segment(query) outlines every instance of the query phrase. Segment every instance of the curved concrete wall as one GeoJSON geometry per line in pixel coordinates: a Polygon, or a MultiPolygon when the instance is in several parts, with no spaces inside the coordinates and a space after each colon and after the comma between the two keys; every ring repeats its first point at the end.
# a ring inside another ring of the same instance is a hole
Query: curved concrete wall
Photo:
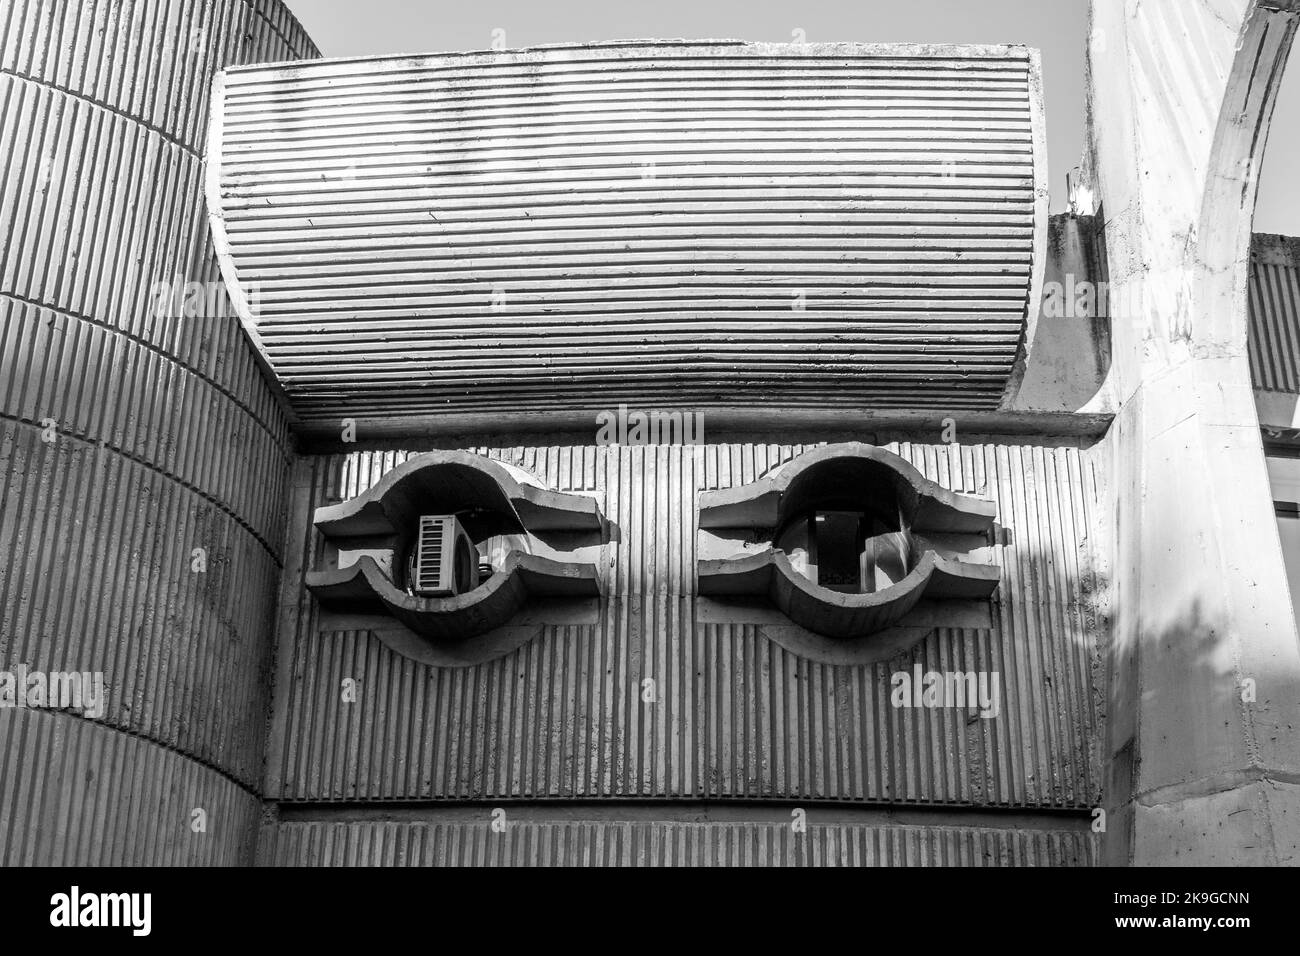
{"type": "Polygon", "coordinates": [[[66,710],[0,708],[0,863],[235,863],[251,859],[267,705],[273,598],[280,565],[284,502],[292,448],[285,411],[267,384],[222,288],[202,202],[210,77],[225,65],[318,55],[279,0],[16,2],[0,8],[0,494],[0,670],[103,672],[107,706],[97,719],[66,710]],[[194,809],[206,811],[206,832],[194,832],[194,809]]]}

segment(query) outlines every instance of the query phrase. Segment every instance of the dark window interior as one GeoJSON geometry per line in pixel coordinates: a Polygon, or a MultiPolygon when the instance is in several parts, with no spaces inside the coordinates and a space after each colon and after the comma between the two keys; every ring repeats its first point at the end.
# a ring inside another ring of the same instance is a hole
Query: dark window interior
{"type": "Polygon", "coordinates": [[[864,549],[866,517],[861,513],[838,511],[818,511],[812,516],[813,526],[811,530],[811,558],[817,569],[817,583],[825,588],[848,593],[861,593],[864,589],[865,554],[864,549]]]}

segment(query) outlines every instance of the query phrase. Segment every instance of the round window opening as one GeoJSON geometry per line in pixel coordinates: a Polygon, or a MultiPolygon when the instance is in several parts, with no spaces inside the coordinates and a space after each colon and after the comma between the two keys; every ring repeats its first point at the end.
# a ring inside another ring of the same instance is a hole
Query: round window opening
{"type": "Polygon", "coordinates": [[[820,587],[847,594],[871,594],[898,584],[915,566],[911,535],[897,506],[892,501],[887,507],[865,507],[859,502],[827,501],[799,511],[780,526],[774,544],[786,554],[795,570],[820,587]]]}

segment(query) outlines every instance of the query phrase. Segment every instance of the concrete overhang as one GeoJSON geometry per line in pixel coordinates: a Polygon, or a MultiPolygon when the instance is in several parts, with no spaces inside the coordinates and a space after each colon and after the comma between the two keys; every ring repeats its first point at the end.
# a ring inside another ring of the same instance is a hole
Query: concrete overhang
{"type": "Polygon", "coordinates": [[[652,406],[995,413],[1017,387],[1036,324],[1048,227],[1043,104],[1037,52],[1017,46],[777,44],[711,41],[623,42],[507,51],[321,61],[230,69],[217,77],[210,128],[208,202],[223,273],[241,318],[306,432],[337,432],[339,421],[436,423],[447,416],[553,414],[626,403],[652,406]]]}

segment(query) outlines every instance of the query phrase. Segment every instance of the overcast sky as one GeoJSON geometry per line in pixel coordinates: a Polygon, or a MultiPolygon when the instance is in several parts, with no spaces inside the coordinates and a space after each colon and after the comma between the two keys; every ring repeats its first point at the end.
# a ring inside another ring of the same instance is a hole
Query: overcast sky
{"type": "MultiPolygon", "coordinates": [[[[1017,43],[1040,49],[1043,59],[1053,212],[1065,207],[1065,174],[1080,161],[1083,136],[1083,49],[1088,0],[800,0],[783,4],[769,0],[514,0],[286,0],[325,56],[440,52],[488,49],[495,29],[505,30],[505,43],[512,48],[548,43],[638,38],[735,39],[787,42],[797,28],[811,41],[1017,43]]],[[[1254,230],[1300,235],[1300,176],[1286,174],[1300,148],[1300,69],[1289,70],[1278,105],[1264,168],[1254,230]]]]}

